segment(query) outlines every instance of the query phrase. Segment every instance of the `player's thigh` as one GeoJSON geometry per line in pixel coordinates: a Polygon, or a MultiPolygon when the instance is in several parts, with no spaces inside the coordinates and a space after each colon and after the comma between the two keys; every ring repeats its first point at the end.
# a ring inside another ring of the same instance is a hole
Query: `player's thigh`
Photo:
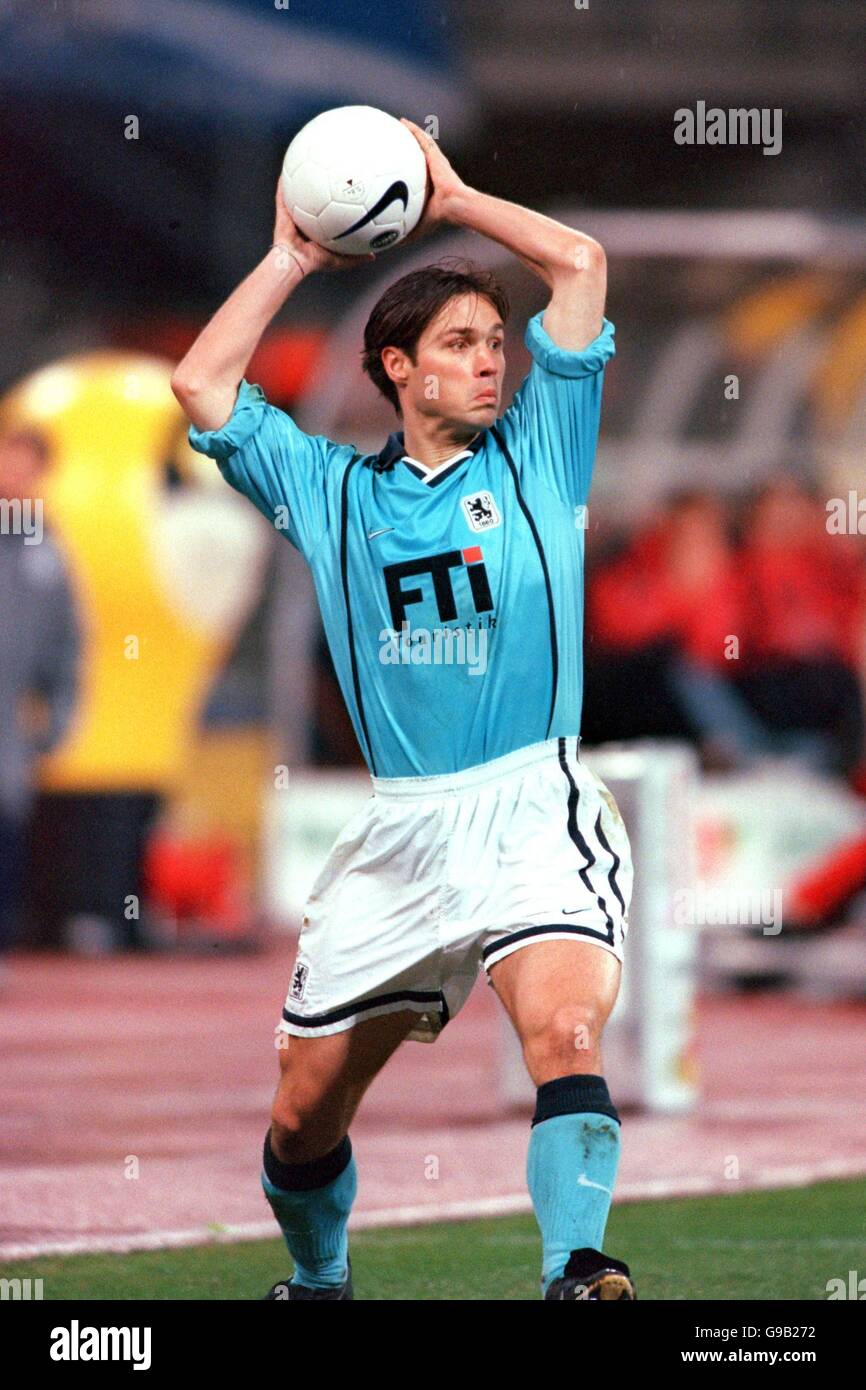
{"type": "Polygon", "coordinates": [[[302,1119],[326,1111],[351,1115],[368,1086],[417,1022],[417,1014],[404,1010],[367,1019],[344,1031],[316,1038],[281,1035],[286,1044],[279,1051],[281,1073],[274,1104],[274,1114],[277,1119],[302,1119]]]}
{"type": "Polygon", "coordinates": [[[596,1042],[615,1004],[621,979],[621,963],[613,953],[592,943],[573,940],[543,941],[526,945],[490,967],[490,979],[522,1042],[557,1032],[567,1033],[584,1026],[596,1042]]]}

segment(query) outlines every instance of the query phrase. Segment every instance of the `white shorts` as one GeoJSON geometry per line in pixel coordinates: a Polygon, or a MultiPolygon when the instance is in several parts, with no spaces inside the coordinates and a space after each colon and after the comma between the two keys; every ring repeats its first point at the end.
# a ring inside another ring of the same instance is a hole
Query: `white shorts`
{"type": "Polygon", "coordinates": [[[373,779],[374,795],[343,829],[309,896],[280,1029],[303,1038],[338,1033],[367,1018],[408,1009],[419,1015],[410,1039],[432,1041],[466,1001],[482,964],[486,970],[516,950],[548,939],[590,941],[622,960],[633,874],[627,833],[613,797],[603,783],[579,761],[577,737],[551,739],[459,773],[417,778],[373,779]]]}

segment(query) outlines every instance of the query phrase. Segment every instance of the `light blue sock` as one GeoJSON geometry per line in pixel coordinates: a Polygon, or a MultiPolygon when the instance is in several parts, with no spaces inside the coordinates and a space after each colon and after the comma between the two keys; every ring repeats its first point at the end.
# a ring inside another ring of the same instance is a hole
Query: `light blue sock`
{"type": "Polygon", "coordinates": [[[272,1153],[268,1136],[265,1141],[265,1163],[261,1178],[263,1189],[281,1229],[295,1266],[292,1282],[314,1288],[332,1287],[344,1283],[348,1272],[348,1220],[357,1189],[357,1171],[348,1136],[327,1156],[306,1164],[282,1164],[272,1153]]]}
{"type": "Polygon", "coordinates": [[[584,1075],[557,1079],[538,1088],[538,1103],[530,1139],[527,1163],[527,1182],[541,1233],[543,1252],[542,1279],[543,1291],[562,1274],[573,1249],[590,1248],[601,1252],[620,1154],[620,1126],[603,1078],[584,1075]]]}

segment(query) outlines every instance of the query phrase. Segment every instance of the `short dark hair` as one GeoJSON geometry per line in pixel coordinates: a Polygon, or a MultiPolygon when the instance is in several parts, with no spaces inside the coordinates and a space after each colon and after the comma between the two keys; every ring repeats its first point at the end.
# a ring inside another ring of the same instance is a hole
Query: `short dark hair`
{"type": "Polygon", "coordinates": [[[469,293],[488,298],[505,324],[511,307],[506,292],[492,272],[478,267],[468,260],[446,258],[403,276],[386,290],[372,310],[364,331],[363,370],[400,416],[401,410],[398,393],[381,360],[381,352],[387,346],[394,346],[406,352],[414,364],[416,346],[425,329],[450,299],[469,293]]]}

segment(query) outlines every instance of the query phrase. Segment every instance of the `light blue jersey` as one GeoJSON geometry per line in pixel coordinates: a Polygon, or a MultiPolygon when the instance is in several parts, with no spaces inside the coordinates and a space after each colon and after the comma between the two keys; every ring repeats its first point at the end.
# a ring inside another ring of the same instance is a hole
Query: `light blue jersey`
{"type": "Polygon", "coordinates": [[[614,353],[614,326],[605,318],[600,335],[581,353],[560,348],[548,337],[539,311],[527,324],[525,341],[534,363],[503,416],[432,475],[405,457],[402,433],[393,433],[379,455],[361,456],[353,447],[303,433],[286,413],[268,404],[259,388],[242,382],[232,417],[220,431],[189,433],[192,446],[216,459],[224,477],[297,546],[311,567],[332,658],[362,751],[373,775],[391,778],[455,773],[552,737],[578,735],[581,717],[585,509],[596,451],[605,364],[614,353]]]}

